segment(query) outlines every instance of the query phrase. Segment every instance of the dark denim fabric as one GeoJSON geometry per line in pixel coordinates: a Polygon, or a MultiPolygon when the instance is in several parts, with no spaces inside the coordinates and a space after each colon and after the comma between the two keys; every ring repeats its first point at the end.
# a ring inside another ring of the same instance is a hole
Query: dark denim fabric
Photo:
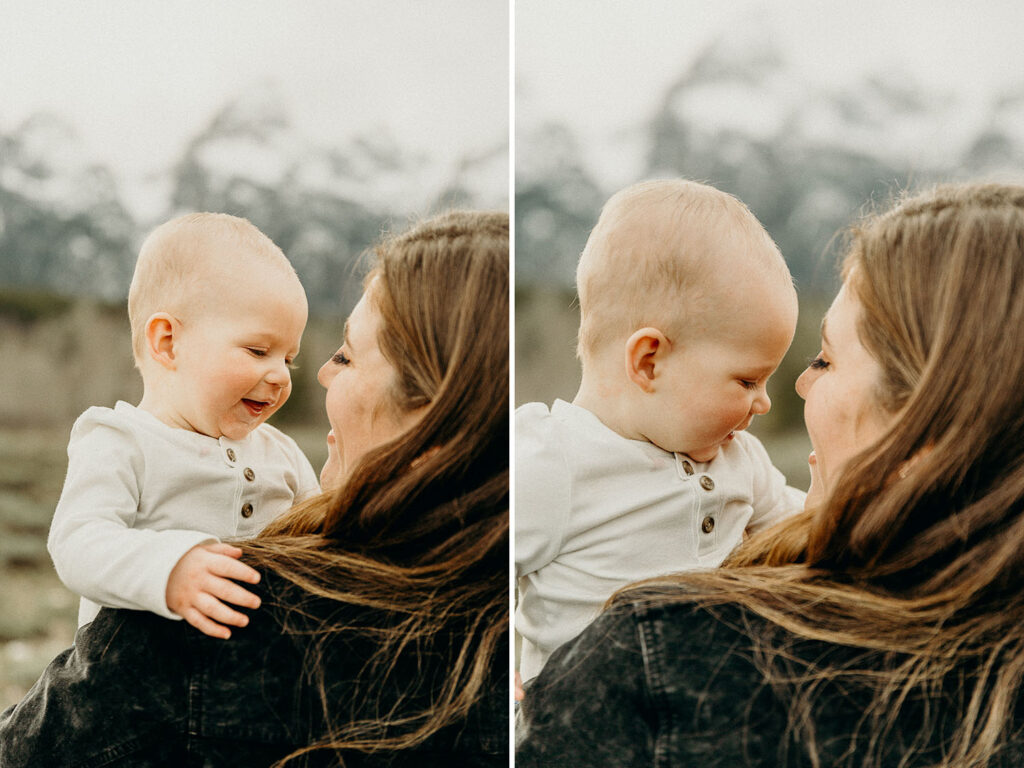
{"type": "MultiPolygon", "coordinates": [[[[243,768],[265,766],[320,737],[325,731],[318,696],[302,661],[309,645],[318,641],[315,635],[289,635],[280,628],[291,598],[285,589],[266,576],[258,590],[265,604],[251,615],[250,625],[225,642],[204,636],[183,622],[173,622],[145,612],[104,609],[92,623],[78,632],[74,646],[57,657],[22,702],[0,715],[0,766],[7,768],[130,766],[137,768],[243,768]]],[[[472,766],[508,768],[507,648],[504,656],[499,652],[490,696],[459,726],[446,729],[415,750],[377,756],[345,755],[345,766],[472,766]]],[[[326,682],[337,711],[372,717],[376,707],[393,704],[387,700],[357,700],[350,693],[350,682],[367,656],[368,641],[356,636],[330,644],[326,682]]],[[[449,660],[439,655],[437,665],[408,664],[407,671],[423,681],[442,673],[449,660]]],[[[338,766],[336,755],[319,753],[295,766],[338,766]]]]}
{"type": "MultiPolygon", "coordinates": [[[[517,718],[516,768],[642,768],[810,768],[807,749],[787,726],[790,701],[785,684],[769,685],[755,663],[753,636],[786,650],[773,667],[791,677],[812,667],[851,668],[863,665],[864,653],[833,645],[800,639],[732,605],[701,609],[689,602],[653,607],[636,604],[615,607],[596,620],[582,635],[558,649],[528,688],[517,718]]],[[[813,703],[813,715],[822,768],[864,765],[866,738],[853,735],[869,701],[864,691],[848,681],[820,686],[813,703]]],[[[936,765],[954,724],[947,690],[927,702],[906,701],[882,748],[881,765],[905,768],[936,765]],[[933,731],[925,735],[926,751],[903,763],[911,741],[920,737],[924,705],[938,718],[933,731]]],[[[1024,739],[1018,714],[1015,737],[992,765],[1004,768],[1024,766],[1024,739]]],[[[951,678],[970,679],[971,670],[959,670],[951,678]]]]}

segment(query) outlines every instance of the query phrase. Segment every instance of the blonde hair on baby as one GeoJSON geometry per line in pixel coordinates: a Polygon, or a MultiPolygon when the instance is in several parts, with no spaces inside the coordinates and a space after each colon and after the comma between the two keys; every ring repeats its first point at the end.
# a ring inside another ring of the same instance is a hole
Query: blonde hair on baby
{"type": "Polygon", "coordinates": [[[739,199],[705,184],[681,179],[644,181],[624,188],[609,199],[587,241],[577,266],[577,286],[581,315],[577,354],[585,362],[609,342],[627,338],[633,331],[646,326],[656,327],[672,339],[680,334],[684,326],[717,307],[713,277],[736,264],[736,252],[748,258],[742,267],[778,274],[791,283],[791,276],[777,247],[758,220],[739,199]]]}
{"type": "Polygon", "coordinates": [[[279,247],[247,219],[223,213],[200,212],[183,215],[158,226],[145,240],[140,250],[128,296],[128,310],[134,356],[138,366],[144,355],[146,322],[155,312],[167,312],[181,319],[183,315],[192,315],[214,305],[223,294],[225,282],[258,263],[260,267],[278,268],[296,278],[294,270],[279,247]]]}

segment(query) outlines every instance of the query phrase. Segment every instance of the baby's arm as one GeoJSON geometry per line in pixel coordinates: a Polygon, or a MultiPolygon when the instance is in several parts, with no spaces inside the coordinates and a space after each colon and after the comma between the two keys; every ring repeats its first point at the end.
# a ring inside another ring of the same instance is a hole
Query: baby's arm
{"type": "MultiPolygon", "coordinates": [[[[538,574],[558,556],[563,543],[570,505],[570,475],[557,433],[558,427],[541,403],[523,405],[516,413],[515,538],[515,560],[518,594],[515,629],[523,639],[524,656],[536,655],[552,631],[552,618],[537,590],[538,574]]],[[[515,679],[520,680],[518,670],[515,679]]]]}
{"type": "Polygon", "coordinates": [[[741,433],[743,437],[743,444],[747,451],[753,467],[753,514],[747,528],[748,532],[753,533],[763,530],[792,515],[802,511],[806,496],[806,492],[788,485],[784,476],[772,463],[764,447],[758,439],[748,433],[741,433]]]}
{"type": "Polygon", "coordinates": [[[318,474],[313,468],[306,456],[292,438],[283,435],[286,441],[286,452],[293,469],[296,485],[292,488],[295,504],[308,500],[321,492],[318,474]]]}
{"type": "Polygon", "coordinates": [[[569,470],[558,445],[557,426],[542,404],[532,402],[517,409],[516,415],[515,532],[515,558],[517,578],[538,570],[552,561],[559,553],[570,504],[569,470]]]}
{"type": "Polygon", "coordinates": [[[306,456],[294,441],[290,441],[293,447],[292,459],[298,479],[298,486],[295,490],[295,503],[301,502],[321,492],[318,476],[306,456]]]}
{"type": "MultiPolygon", "coordinates": [[[[186,572],[193,575],[197,555],[189,554],[202,545],[217,545],[216,537],[195,530],[148,530],[135,528],[144,460],[133,436],[102,409],[90,409],[75,423],[68,449],[69,457],[68,473],[47,541],[58,575],[70,589],[102,606],[147,610],[172,619],[183,617],[169,606],[167,598],[171,574],[187,554],[186,572]]],[[[218,556],[246,569],[246,581],[255,582],[259,574],[223,552],[218,556]]]]}

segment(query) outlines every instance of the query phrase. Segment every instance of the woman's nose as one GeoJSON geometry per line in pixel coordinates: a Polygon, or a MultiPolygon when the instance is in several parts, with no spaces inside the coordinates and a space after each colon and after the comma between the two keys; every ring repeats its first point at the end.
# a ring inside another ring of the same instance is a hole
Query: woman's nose
{"type": "Polygon", "coordinates": [[[811,369],[807,368],[799,376],[795,383],[795,389],[797,393],[801,398],[806,400],[807,393],[810,386],[811,369]]]}
{"type": "Polygon", "coordinates": [[[328,388],[336,372],[332,360],[328,359],[321,367],[318,372],[317,377],[318,381],[325,389],[328,388]]]}

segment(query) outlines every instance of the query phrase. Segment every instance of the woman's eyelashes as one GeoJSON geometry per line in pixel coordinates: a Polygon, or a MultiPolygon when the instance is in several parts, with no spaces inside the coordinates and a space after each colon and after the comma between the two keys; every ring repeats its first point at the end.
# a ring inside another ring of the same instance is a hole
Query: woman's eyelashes
{"type": "Polygon", "coordinates": [[[337,365],[341,365],[344,366],[349,364],[350,362],[349,358],[340,350],[332,356],[332,362],[337,365]]]}
{"type": "Polygon", "coordinates": [[[831,364],[823,358],[822,354],[819,353],[817,356],[808,360],[808,368],[815,370],[822,370],[827,369],[831,364]]]}

